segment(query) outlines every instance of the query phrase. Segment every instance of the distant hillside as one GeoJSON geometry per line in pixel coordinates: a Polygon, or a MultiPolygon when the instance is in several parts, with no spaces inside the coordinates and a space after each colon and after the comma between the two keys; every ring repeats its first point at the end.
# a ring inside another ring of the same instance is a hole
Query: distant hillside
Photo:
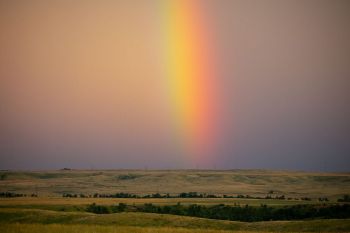
{"type": "Polygon", "coordinates": [[[121,192],[140,194],[162,193],[177,194],[183,192],[194,192],[221,195],[237,195],[239,194],[257,196],[266,196],[269,192],[273,195],[285,195],[291,197],[301,197],[305,196],[317,198],[324,196],[334,199],[350,192],[350,173],[320,173],[281,171],[263,170],[231,170],[227,171],[215,170],[103,170],[73,170],[66,169],[57,171],[40,171],[32,172],[0,171],[0,192],[36,193],[42,196],[62,196],[63,193],[82,193],[86,194],[103,193],[107,194],[121,192]]]}

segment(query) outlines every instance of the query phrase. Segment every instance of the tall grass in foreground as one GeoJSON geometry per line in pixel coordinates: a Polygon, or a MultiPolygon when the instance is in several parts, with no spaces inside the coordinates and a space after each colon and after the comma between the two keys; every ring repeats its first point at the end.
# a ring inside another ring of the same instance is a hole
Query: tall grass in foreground
{"type": "Polygon", "coordinates": [[[1,233],[39,233],[43,232],[58,233],[193,233],[227,233],[231,231],[215,230],[209,230],[197,229],[199,230],[180,228],[168,228],[164,227],[160,228],[142,227],[130,227],[108,226],[80,225],[74,225],[52,224],[48,225],[38,224],[6,224],[1,226],[1,233]]]}
{"type": "Polygon", "coordinates": [[[253,233],[253,231],[236,231],[214,230],[195,229],[175,228],[171,228],[163,227],[159,228],[145,227],[131,227],[109,226],[81,225],[74,225],[52,224],[47,225],[41,224],[22,224],[17,223],[13,224],[4,224],[0,225],[1,233],[39,233],[43,232],[56,233],[132,233],[194,233],[227,233],[231,232],[240,233],[253,233]]]}

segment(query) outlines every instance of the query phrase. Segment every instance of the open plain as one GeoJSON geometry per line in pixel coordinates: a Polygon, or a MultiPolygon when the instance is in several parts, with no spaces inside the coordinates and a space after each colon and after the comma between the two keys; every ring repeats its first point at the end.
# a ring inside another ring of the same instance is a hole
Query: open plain
{"type": "Polygon", "coordinates": [[[296,205],[336,205],[338,199],[350,192],[350,173],[322,173],[258,170],[229,170],[225,171],[217,170],[65,170],[52,171],[0,171],[0,192],[5,193],[23,194],[23,197],[0,198],[0,225],[3,232],[20,232],[27,233],[48,231],[49,232],[150,232],[169,233],[206,232],[210,233],[229,232],[350,232],[350,219],[313,219],[286,221],[243,222],[164,214],[135,212],[132,210],[120,213],[98,214],[87,212],[86,208],[93,203],[103,206],[112,206],[123,203],[131,207],[144,206],[147,202],[157,206],[175,205],[179,203],[185,206],[195,205],[206,206],[213,206],[222,204],[232,206],[247,206],[258,207],[263,205],[280,208],[296,205]],[[96,194],[114,194],[121,193],[135,194],[138,198],[106,198],[96,197],[96,194]],[[195,192],[199,194],[215,195],[215,198],[178,198],[179,193],[195,192]],[[171,198],[158,198],[152,197],[156,193],[163,195],[168,194],[171,198]],[[70,194],[77,197],[62,197],[66,194],[70,194]],[[327,198],[328,202],[323,202],[318,198],[327,198]]]}

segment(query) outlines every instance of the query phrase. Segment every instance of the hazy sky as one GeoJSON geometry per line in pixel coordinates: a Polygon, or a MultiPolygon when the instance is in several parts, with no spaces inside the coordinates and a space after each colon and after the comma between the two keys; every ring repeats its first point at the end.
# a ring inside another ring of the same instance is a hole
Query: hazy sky
{"type": "Polygon", "coordinates": [[[308,170],[350,171],[350,1],[330,0],[201,0],[193,0],[205,13],[204,29],[211,37],[210,47],[214,49],[215,57],[208,59],[215,63],[215,87],[219,95],[215,103],[218,107],[214,124],[216,128],[215,147],[206,161],[192,161],[179,144],[174,124],[173,107],[168,98],[168,90],[164,69],[164,31],[168,30],[164,17],[168,12],[164,10],[160,0],[118,0],[85,1],[1,0],[0,8],[0,169],[49,169],[66,167],[79,168],[219,168],[223,169],[240,168],[262,168],[308,170]]]}

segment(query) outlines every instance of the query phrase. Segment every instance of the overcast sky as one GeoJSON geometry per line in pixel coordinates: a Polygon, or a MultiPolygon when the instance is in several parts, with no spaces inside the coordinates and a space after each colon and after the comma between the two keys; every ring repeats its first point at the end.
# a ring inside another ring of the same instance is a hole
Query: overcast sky
{"type": "Polygon", "coordinates": [[[211,151],[210,160],[193,162],[179,146],[173,126],[172,105],[166,98],[165,78],[162,69],[162,32],[167,25],[163,23],[163,18],[160,0],[86,1],[2,0],[0,7],[0,169],[53,169],[65,167],[78,168],[151,168],[159,169],[196,168],[211,168],[224,169],[247,168],[336,171],[349,171],[350,161],[350,1],[332,0],[235,0],[195,1],[206,14],[205,30],[214,38],[210,47],[215,48],[215,85],[221,97],[216,100],[220,110],[216,121],[215,150],[211,151]]]}

